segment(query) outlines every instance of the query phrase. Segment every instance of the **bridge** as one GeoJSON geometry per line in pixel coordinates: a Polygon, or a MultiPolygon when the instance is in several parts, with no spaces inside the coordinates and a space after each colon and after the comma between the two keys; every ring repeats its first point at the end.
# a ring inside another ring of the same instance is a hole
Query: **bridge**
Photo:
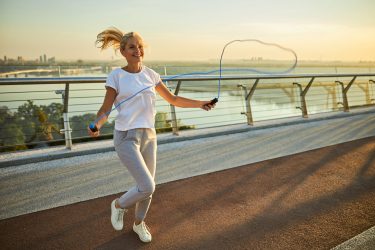
{"type": "Polygon", "coordinates": [[[374,246],[375,168],[375,110],[373,105],[360,105],[347,110],[310,114],[304,118],[302,111],[299,116],[255,121],[248,125],[246,115],[244,123],[182,131],[177,136],[172,133],[158,135],[159,150],[158,155],[157,185],[148,219],[155,240],[150,244],[143,247],[131,231],[132,210],[125,218],[125,229],[121,232],[113,232],[109,222],[109,204],[112,199],[134,184],[114,154],[111,140],[96,141],[76,144],[69,150],[64,145],[47,148],[38,148],[23,152],[3,153],[1,157],[1,205],[0,238],[5,248],[22,249],[58,248],[69,249],[135,249],[140,248],[157,249],[320,249],[356,247],[370,247],[374,246]]]}

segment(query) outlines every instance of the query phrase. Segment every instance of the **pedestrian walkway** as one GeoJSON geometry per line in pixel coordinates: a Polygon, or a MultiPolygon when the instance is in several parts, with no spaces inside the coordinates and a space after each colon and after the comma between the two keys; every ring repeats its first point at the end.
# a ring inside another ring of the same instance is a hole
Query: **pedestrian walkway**
{"type": "Polygon", "coordinates": [[[119,232],[113,230],[110,223],[110,202],[121,193],[6,219],[0,220],[0,240],[2,249],[187,249],[330,249],[374,226],[375,220],[375,136],[325,147],[206,174],[157,185],[152,204],[147,220],[153,234],[153,242],[146,244],[141,243],[131,229],[133,209],[125,216],[125,229],[119,232]]]}

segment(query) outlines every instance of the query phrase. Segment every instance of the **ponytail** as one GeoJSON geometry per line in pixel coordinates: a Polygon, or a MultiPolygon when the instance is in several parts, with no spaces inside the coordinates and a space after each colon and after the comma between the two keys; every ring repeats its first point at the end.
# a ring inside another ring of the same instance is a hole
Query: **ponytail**
{"type": "Polygon", "coordinates": [[[121,41],[124,34],[122,31],[114,27],[112,27],[105,30],[97,35],[97,38],[95,43],[98,45],[99,44],[98,48],[101,48],[101,50],[107,49],[107,48],[112,46],[115,50],[116,52],[120,47],[121,41]]]}
{"type": "Polygon", "coordinates": [[[127,42],[129,38],[136,36],[143,40],[141,36],[138,33],[134,32],[125,33],[118,29],[114,27],[112,27],[105,30],[97,35],[96,44],[97,45],[99,44],[98,48],[101,48],[101,50],[107,49],[107,48],[112,46],[116,52],[119,48],[124,49],[127,42]]]}

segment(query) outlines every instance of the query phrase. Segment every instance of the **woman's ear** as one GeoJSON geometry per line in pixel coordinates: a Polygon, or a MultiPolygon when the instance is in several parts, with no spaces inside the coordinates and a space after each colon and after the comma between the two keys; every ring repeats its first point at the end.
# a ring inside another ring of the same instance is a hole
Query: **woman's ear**
{"type": "Polygon", "coordinates": [[[125,58],[125,52],[124,54],[125,51],[123,50],[126,50],[120,47],[120,52],[125,58]]]}

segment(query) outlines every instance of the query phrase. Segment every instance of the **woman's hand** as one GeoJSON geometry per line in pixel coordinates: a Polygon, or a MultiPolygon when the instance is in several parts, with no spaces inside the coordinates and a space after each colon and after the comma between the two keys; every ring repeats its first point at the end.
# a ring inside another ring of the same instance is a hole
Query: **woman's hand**
{"type": "Polygon", "coordinates": [[[88,134],[92,137],[97,137],[100,135],[100,131],[98,128],[98,130],[94,132],[90,129],[89,125],[87,128],[88,134]]]}
{"type": "Polygon", "coordinates": [[[96,127],[96,131],[94,133],[90,128],[90,124],[87,128],[88,134],[92,137],[98,137],[100,134],[100,129],[107,120],[108,118],[109,113],[111,112],[111,108],[117,95],[116,90],[110,87],[106,87],[106,94],[102,105],[97,114],[97,118],[95,121],[95,125],[93,122],[93,127],[96,127]]]}
{"type": "Polygon", "coordinates": [[[215,104],[211,104],[212,101],[204,101],[202,104],[201,108],[207,111],[208,111],[215,107],[217,105],[215,104]]]}

